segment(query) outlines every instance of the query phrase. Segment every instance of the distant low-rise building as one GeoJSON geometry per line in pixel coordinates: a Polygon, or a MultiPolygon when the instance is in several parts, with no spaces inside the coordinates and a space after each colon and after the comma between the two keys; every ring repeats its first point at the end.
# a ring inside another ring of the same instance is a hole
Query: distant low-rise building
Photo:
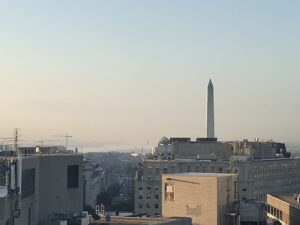
{"type": "Polygon", "coordinates": [[[240,225],[265,225],[267,220],[266,210],[266,206],[263,202],[255,200],[249,200],[245,201],[241,201],[239,205],[240,225]]]}
{"type": "Polygon", "coordinates": [[[85,160],[84,169],[84,204],[93,208],[95,208],[95,206],[97,202],[97,197],[101,192],[105,190],[105,172],[98,164],[94,164],[89,160],[85,160]]]}

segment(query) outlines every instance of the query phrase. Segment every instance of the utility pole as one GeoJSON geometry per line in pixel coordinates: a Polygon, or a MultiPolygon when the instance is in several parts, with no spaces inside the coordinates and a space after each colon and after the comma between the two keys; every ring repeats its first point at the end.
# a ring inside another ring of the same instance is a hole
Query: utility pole
{"type": "Polygon", "coordinates": [[[13,141],[12,150],[15,151],[18,155],[18,148],[19,134],[20,132],[18,128],[15,128],[14,132],[13,141]]]}

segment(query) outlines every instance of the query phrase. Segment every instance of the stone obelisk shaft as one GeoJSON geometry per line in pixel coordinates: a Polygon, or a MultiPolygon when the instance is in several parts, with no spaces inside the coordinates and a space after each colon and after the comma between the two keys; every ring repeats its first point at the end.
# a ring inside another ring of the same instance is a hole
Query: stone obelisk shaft
{"type": "Polygon", "coordinates": [[[214,138],[214,103],[214,88],[211,79],[210,79],[207,90],[207,138],[214,138]]]}

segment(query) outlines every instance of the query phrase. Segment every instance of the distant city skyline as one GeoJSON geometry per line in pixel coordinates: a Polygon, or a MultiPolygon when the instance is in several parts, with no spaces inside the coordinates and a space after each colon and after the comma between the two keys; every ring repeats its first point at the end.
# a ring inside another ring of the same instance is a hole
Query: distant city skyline
{"type": "MultiPolygon", "coordinates": [[[[38,139],[56,139],[53,135],[71,134],[70,146],[80,145],[84,149],[114,150],[150,148],[156,145],[162,136],[206,137],[206,99],[207,83],[211,77],[214,85],[215,135],[219,140],[233,140],[247,138],[252,141],[256,137],[266,140],[271,139],[281,142],[299,143],[300,123],[300,74],[299,62],[300,56],[299,2],[263,1],[220,1],[216,2],[192,1],[92,1],[84,2],[67,0],[62,2],[16,1],[0,2],[0,100],[1,104],[0,137],[12,136],[14,128],[21,128],[21,139],[34,143],[38,139]]],[[[58,143],[64,144],[63,138],[58,143]]]]}

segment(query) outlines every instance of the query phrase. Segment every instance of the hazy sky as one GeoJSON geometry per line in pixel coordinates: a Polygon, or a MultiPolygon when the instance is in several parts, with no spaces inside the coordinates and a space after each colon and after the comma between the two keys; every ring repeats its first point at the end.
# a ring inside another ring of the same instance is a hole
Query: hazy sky
{"type": "Polygon", "coordinates": [[[85,151],[92,145],[102,150],[121,148],[139,148],[154,145],[163,136],[186,136],[194,138],[205,135],[205,119],[206,87],[210,77],[213,81],[215,92],[215,134],[221,140],[228,140],[257,137],[287,142],[299,142],[300,126],[300,12],[300,1],[235,1],[165,0],[53,1],[20,1],[0,1],[0,137],[11,136],[15,127],[21,128],[23,140],[54,139],[53,135],[69,133],[74,136],[71,146],[80,143],[85,151]]]}

